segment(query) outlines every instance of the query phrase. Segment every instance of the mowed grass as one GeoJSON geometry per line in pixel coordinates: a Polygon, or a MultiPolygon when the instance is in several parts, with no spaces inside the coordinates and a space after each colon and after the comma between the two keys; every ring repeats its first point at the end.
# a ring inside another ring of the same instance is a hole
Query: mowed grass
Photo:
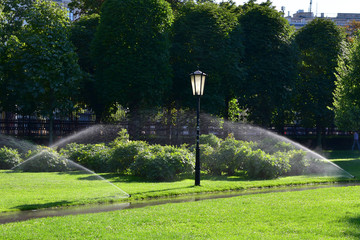
{"type": "MultiPolygon", "coordinates": [[[[103,213],[36,219],[23,222],[11,223],[0,225],[0,239],[360,239],[360,187],[327,188],[294,192],[288,192],[248,195],[232,198],[208,200],[194,202],[170,204],[103,213]]],[[[160,183],[145,182],[137,179],[112,175],[103,175],[115,184],[132,195],[131,199],[139,199],[160,196],[190,194],[200,192],[248,188],[304,184],[337,180],[336,178],[321,178],[301,176],[297,177],[289,177],[264,181],[246,181],[240,178],[213,178],[209,177],[203,178],[201,187],[194,187],[192,178],[181,181],[160,183]]],[[[49,175],[40,174],[31,176],[35,180],[38,175],[38,185],[33,186],[33,190],[26,189],[36,183],[30,181],[26,184],[22,183],[25,178],[15,174],[6,175],[12,177],[13,183],[1,188],[6,182],[1,178],[7,174],[2,171],[0,179],[0,188],[2,193],[5,188],[5,193],[15,191],[14,198],[20,198],[35,194],[42,189],[44,193],[38,194],[43,196],[41,202],[46,203],[45,191],[65,184],[59,180],[81,182],[72,184],[73,191],[63,189],[63,193],[57,196],[70,202],[75,192],[80,192],[83,184],[100,184],[85,175],[48,173],[49,175]],[[46,187],[40,183],[45,182],[47,177],[46,187]],[[60,179],[49,180],[55,176],[60,179]]],[[[343,153],[342,157],[332,159],[349,167],[348,171],[356,176],[360,167],[355,161],[360,159],[356,156],[348,156],[355,153],[343,153]]],[[[84,202],[91,200],[91,189],[96,190],[99,186],[91,186],[79,193],[84,202]]],[[[56,197],[47,202],[56,202],[56,197]]],[[[2,194],[2,198],[7,198],[6,194],[2,194]]],[[[8,207],[8,198],[5,202],[8,207]]]]}
{"type": "Polygon", "coordinates": [[[25,222],[11,223],[0,226],[0,239],[293,239],[360,239],[360,187],[345,187],[343,188],[331,188],[293,192],[273,193],[243,196],[225,199],[208,200],[188,203],[169,204],[138,209],[132,209],[103,213],[29,220],[25,222]]]}
{"type": "Polygon", "coordinates": [[[360,177],[360,151],[355,150],[357,151],[325,151],[324,154],[326,157],[339,166],[347,171],[351,174],[355,176],[360,177]]]}
{"type": "Polygon", "coordinates": [[[1,194],[0,201],[0,212],[45,208],[68,205],[83,204],[91,202],[100,202],[113,201],[127,196],[106,181],[99,180],[96,176],[80,173],[65,174],[61,173],[26,173],[16,172],[0,171],[0,190],[1,194]]]}
{"type": "Polygon", "coordinates": [[[108,179],[113,185],[108,182],[95,177],[89,174],[73,173],[69,174],[63,173],[26,173],[2,171],[0,174],[0,190],[1,194],[0,203],[0,212],[6,212],[64,206],[96,203],[130,201],[136,201],[154,198],[162,198],[204,193],[242,190],[246,189],[290,186],[319,183],[343,181],[349,179],[343,179],[328,177],[313,177],[305,176],[287,177],[271,180],[259,180],[255,181],[245,180],[240,177],[202,177],[201,186],[195,187],[193,179],[185,179],[180,181],[168,182],[148,182],[127,176],[122,176],[107,174],[101,175],[108,179]],[[119,188],[131,195],[131,198],[124,198],[125,194],[119,188]]]}
{"type": "MultiPolygon", "coordinates": [[[[128,176],[122,176],[111,174],[100,174],[105,178],[115,185],[114,186],[105,181],[90,174],[76,172],[72,173],[25,173],[4,171],[0,171],[0,190],[1,194],[0,203],[0,212],[5,212],[34,209],[104,202],[123,201],[136,201],[146,199],[170,197],[203,193],[229,191],[234,191],[246,189],[291,186],[321,183],[343,181],[349,181],[352,179],[341,179],[334,177],[319,177],[303,176],[287,177],[271,180],[245,180],[241,177],[230,177],[224,176],[220,177],[202,176],[201,186],[195,187],[193,178],[186,178],[182,180],[171,182],[148,182],[141,179],[128,176]],[[119,188],[132,196],[129,199],[125,198],[123,193],[119,188]]],[[[355,176],[360,176],[360,153],[356,151],[328,151],[324,153],[335,163],[355,176]]]]}

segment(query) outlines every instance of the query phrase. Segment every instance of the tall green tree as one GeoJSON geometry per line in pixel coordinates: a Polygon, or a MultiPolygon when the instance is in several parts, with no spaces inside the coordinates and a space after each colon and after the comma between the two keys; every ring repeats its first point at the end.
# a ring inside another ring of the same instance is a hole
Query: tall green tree
{"type": "Polygon", "coordinates": [[[80,84],[80,97],[78,100],[80,104],[87,108],[96,108],[97,104],[98,106],[97,91],[94,80],[95,68],[94,60],[91,56],[91,44],[95,37],[96,30],[99,24],[100,20],[100,15],[96,14],[86,15],[82,16],[71,24],[71,36],[70,38],[76,49],[76,52],[78,56],[78,62],[82,71],[84,75],[80,84]]]}
{"type": "Polygon", "coordinates": [[[360,128],[360,43],[359,36],[354,35],[352,43],[348,44],[347,50],[343,57],[339,58],[339,65],[337,69],[336,80],[335,84],[336,86],[333,95],[334,100],[332,109],[335,115],[335,123],[337,127],[345,131],[358,131],[360,128]]]}
{"type": "MultiPolygon", "coordinates": [[[[2,99],[2,104],[5,109],[14,112],[22,114],[31,114],[36,113],[50,118],[50,143],[52,142],[53,132],[53,121],[55,116],[59,114],[66,114],[72,111],[74,103],[73,98],[78,94],[78,83],[81,76],[81,72],[77,62],[77,58],[74,48],[69,39],[69,20],[66,13],[55,3],[43,0],[36,0],[29,2],[22,2],[20,10],[24,12],[17,20],[23,23],[7,33],[7,38],[4,50],[4,56],[1,60],[1,65],[4,67],[3,76],[0,83],[1,87],[0,92],[2,99]]],[[[18,9],[12,9],[13,12],[18,9]]]]}
{"type": "Polygon", "coordinates": [[[164,0],[109,0],[104,3],[102,9],[100,23],[94,40],[93,49],[93,55],[95,60],[96,74],[96,80],[95,87],[99,90],[97,97],[101,103],[95,110],[98,118],[108,114],[110,109],[118,103],[124,107],[129,108],[130,112],[135,112],[140,109],[151,108],[161,105],[171,83],[171,71],[169,63],[169,50],[170,44],[168,33],[173,20],[172,11],[169,4],[164,0]]]}
{"type": "Polygon", "coordinates": [[[335,23],[328,19],[316,18],[297,32],[295,39],[300,51],[299,64],[299,76],[296,85],[296,97],[295,99],[296,109],[299,115],[302,125],[309,126],[316,126],[317,132],[317,144],[321,145],[321,133],[324,127],[332,125],[334,120],[334,116],[332,111],[327,107],[332,105],[336,79],[335,74],[339,56],[342,52],[342,43],[344,39],[344,35],[340,28],[335,25],[335,23]]]}
{"type": "Polygon", "coordinates": [[[226,109],[227,102],[231,100],[237,86],[237,81],[242,74],[242,69],[239,67],[243,48],[242,44],[240,31],[236,31],[236,34],[231,32],[237,27],[237,13],[231,11],[227,8],[211,2],[199,3],[187,2],[179,11],[173,27],[171,55],[171,62],[174,74],[173,81],[173,97],[178,107],[181,106],[189,107],[195,104],[191,89],[189,74],[198,68],[207,74],[207,79],[204,92],[202,107],[205,111],[218,114],[222,113],[226,115],[226,109]]]}
{"type": "Polygon", "coordinates": [[[69,9],[78,17],[85,15],[98,14],[100,14],[101,7],[105,0],[72,0],[68,5],[69,9]]]}
{"type": "Polygon", "coordinates": [[[259,4],[254,1],[250,1],[243,6],[243,13],[239,19],[240,24],[243,28],[245,52],[244,56],[244,65],[246,69],[246,80],[242,87],[246,90],[239,102],[242,107],[248,109],[249,115],[249,120],[262,126],[279,125],[283,125],[290,111],[290,107],[287,103],[289,102],[291,94],[290,90],[293,88],[296,71],[296,52],[291,40],[293,30],[287,21],[280,12],[276,11],[269,1],[259,4]]]}

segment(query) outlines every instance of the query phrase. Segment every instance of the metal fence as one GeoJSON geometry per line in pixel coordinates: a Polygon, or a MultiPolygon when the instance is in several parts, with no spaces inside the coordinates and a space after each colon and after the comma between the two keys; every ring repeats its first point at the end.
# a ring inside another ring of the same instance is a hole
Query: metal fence
{"type": "MultiPolygon", "coordinates": [[[[113,128],[104,133],[104,128],[100,130],[98,135],[112,135],[114,139],[121,128],[127,129],[132,135],[133,139],[140,140],[145,140],[152,143],[178,145],[184,143],[192,144],[195,140],[194,136],[196,135],[195,123],[191,120],[168,124],[161,122],[150,122],[148,121],[139,123],[121,122],[115,123],[116,128],[113,128]]],[[[43,120],[28,118],[21,118],[17,119],[0,119],[0,133],[6,135],[21,137],[27,137],[32,138],[45,137],[49,135],[49,120],[43,120]]],[[[58,138],[62,138],[97,125],[94,121],[66,120],[54,120],[53,129],[53,134],[58,138]]],[[[210,122],[202,118],[201,134],[209,134],[211,133],[223,138],[230,133],[234,132],[232,128],[218,122],[210,122]]],[[[278,131],[274,128],[267,129],[269,130],[289,137],[306,136],[312,136],[316,135],[316,128],[306,128],[293,125],[284,127],[283,131],[278,131]]],[[[352,133],[341,131],[335,128],[325,128],[322,133],[323,135],[336,136],[346,136],[352,133]]],[[[235,125],[239,132],[249,131],[240,125],[235,125]]]]}

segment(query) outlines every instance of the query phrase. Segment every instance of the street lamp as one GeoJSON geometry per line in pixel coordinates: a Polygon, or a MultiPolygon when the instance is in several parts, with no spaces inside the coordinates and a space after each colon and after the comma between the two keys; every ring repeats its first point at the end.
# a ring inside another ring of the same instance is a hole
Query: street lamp
{"type": "Polygon", "coordinates": [[[203,94],[204,90],[205,80],[206,74],[198,70],[193,73],[190,74],[193,95],[198,97],[197,108],[197,123],[196,130],[197,134],[196,139],[196,151],[195,172],[195,186],[200,186],[200,153],[199,144],[200,126],[199,122],[200,112],[200,98],[203,94]]]}

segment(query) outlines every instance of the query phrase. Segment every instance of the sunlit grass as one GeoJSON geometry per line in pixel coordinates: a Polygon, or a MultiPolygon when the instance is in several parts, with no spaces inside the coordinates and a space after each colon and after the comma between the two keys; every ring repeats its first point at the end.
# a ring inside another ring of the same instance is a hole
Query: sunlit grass
{"type": "Polygon", "coordinates": [[[0,231],[3,239],[292,239],[360,239],[360,210],[359,206],[360,192],[360,187],[347,187],[345,188],[337,188],[321,189],[297,192],[273,193],[243,196],[226,199],[209,200],[197,202],[172,204],[104,213],[49,218],[45,219],[36,219],[23,222],[0,225],[0,231]]]}
{"type": "Polygon", "coordinates": [[[214,192],[243,190],[253,188],[262,188],[299,185],[329,182],[335,182],[349,179],[343,179],[327,177],[311,177],[305,176],[287,177],[271,180],[244,180],[240,177],[214,177],[204,176],[201,182],[201,186],[195,187],[193,179],[185,179],[180,181],[168,182],[147,182],[137,178],[107,174],[102,175],[115,185],[114,186],[105,181],[88,174],[44,173],[25,173],[0,171],[0,191],[3,195],[0,199],[0,212],[23,210],[84,204],[103,202],[124,201],[129,201],[125,196],[118,188],[131,195],[130,201],[154,198],[167,197],[214,192]]]}
{"type": "MultiPolygon", "coordinates": [[[[151,182],[135,177],[112,174],[100,174],[105,178],[115,185],[114,186],[103,180],[92,175],[78,172],[68,173],[26,173],[6,171],[0,171],[0,190],[1,194],[0,203],[0,212],[4,212],[33,209],[84,204],[103,202],[122,201],[133,201],[145,199],[170,197],[204,193],[231,191],[235,191],[254,188],[265,188],[304,185],[322,183],[344,181],[352,181],[353,179],[330,177],[302,176],[284,177],[271,180],[246,180],[240,176],[226,177],[228,176],[215,177],[202,175],[201,186],[195,187],[193,177],[185,178],[181,180],[170,182],[151,182]],[[121,198],[125,196],[119,188],[131,195],[131,199],[121,198]]],[[[360,153],[349,151],[329,151],[324,153],[335,163],[347,171],[355,176],[360,176],[360,153]]]]}

